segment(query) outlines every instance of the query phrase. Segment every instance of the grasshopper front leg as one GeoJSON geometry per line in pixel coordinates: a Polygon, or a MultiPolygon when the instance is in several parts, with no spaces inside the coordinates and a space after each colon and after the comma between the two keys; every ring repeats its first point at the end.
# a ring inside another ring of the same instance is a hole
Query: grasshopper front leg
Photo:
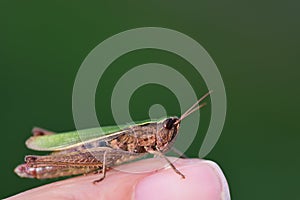
{"type": "Polygon", "coordinates": [[[146,148],[146,151],[151,154],[158,156],[165,159],[169,165],[170,165],[175,172],[176,173],[182,177],[184,180],[185,178],[185,177],[172,163],[164,154],[159,151],[160,150],[156,148],[156,151],[151,148],[146,148]]]}

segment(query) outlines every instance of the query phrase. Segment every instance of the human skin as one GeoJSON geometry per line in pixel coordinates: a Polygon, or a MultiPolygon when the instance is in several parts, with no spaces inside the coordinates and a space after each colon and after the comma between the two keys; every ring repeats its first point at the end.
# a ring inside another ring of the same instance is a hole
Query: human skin
{"type": "Polygon", "coordinates": [[[215,162],[198,159],[178,159],[173,163],[179,171],[185,175],[185,179],[182,178],[169,167],[163,167],[160,159],[154,158],[139,161],[121,166],[116,169],[112,169],[108,171],[105,179],[99,183],[93,184],[93,181],[99,179],[99,174],[80,176],[56,182],[20,193],[7,199],[11,200],[24,199],[34,200],[41,199],[70,199],[74,200],[81,199],[132,199],[154,200],[167,199],[196,199],[211,200],[230,199],[229,188],[224,175],[219,166],[215,162]]]}

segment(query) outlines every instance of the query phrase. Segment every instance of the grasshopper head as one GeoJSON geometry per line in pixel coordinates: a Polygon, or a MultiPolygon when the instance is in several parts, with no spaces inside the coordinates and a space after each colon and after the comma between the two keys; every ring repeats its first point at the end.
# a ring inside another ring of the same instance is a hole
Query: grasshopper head
{"type": "Polygon", "coordinates": [[[181,121],[194,112],[206,105],[206,103],[201,103],[203,104],[198,105],[201,101],[211,94],[212,91],[210,91],[203,96],[183,114],[179,117],[181,118],[175,117],[171,117],[164,120],[159,125],[163,127],[157,132],[156,137],[157,141],[156,142],[156,148],[160,150],[162,152],[168,151],[174,143],[175,141],[176,136],[178,132],[181,121]]]}
{"type": "Polygon", "coordinates": [[[168,118],[163,121],[162,122],[162,128],[158,131],[156,136],[157,138],[157,143],[156,147],[161,151],[163,152],[168,151],[175,141],[176,136],[178,132],[180,126],[180,122],[178,117],[171,117],[169,118],[168,118]]]}
{"type": "Polygon", "coordinates": [[[165,119],[163,123],[163,127],[168,130],[172,130],[174,128],[178,129],[179,127],[179,121],[178,123],[179,118],[177,117],[171,117],[166,119],[165,119]]]}

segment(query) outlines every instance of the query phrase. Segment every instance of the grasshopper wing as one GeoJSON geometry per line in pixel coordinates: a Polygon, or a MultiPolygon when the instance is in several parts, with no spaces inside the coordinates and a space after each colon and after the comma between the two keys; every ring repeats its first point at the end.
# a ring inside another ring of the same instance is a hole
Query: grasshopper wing
{"type": "Polygon", "coordinates": [[[98,128],[94,128],[76,131],[67,132],[63,133],[56,134],[36,135],[33,136],[29,138],[26,142],[26,146],[31,149],[41,151],[58,151],[70,148],[75,146],[84,144],[86,142],[94,139],[98,139],[107,137],[114,133],[120,132],[122,129],[127,127],[129,126],[106,126],[104,127],[98,128]]]}

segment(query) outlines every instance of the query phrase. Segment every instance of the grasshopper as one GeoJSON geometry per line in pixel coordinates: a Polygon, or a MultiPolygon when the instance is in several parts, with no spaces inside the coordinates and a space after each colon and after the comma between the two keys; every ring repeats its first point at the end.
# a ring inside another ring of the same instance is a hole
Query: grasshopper
{"type": "Polygon", "coordinates": [[[170,117],[159,120],[138,123],[134,125],[112,126],[101,127],[101,132],[98,128],[94,128],[57,134],[53,132],[38,128],[33,128],[33,136],[26,141],[26,146],[31,149],[41,151],[53,151],[50,155],[41,156],[33,155],[29,155],[25,157],[25,163],[20,165],[15,168],[15,173],[21,177],[43,179],[91,173],[96,171],[101,172],[102,176],[93,183],[101,182],[105,177],[107,170],[112,167],[144,156],[148,153],[164,158],[174,171],[183,178],[185,177],[171,162],[163,153],[169,151],[173,145],[179,130],[180,124],[183,119],[206,104],[199,104],[203,99],[210,95],[211,90],[201,98],[183,114],[179,117],[170,117]],[[84,137],[79,137],[79,135],[84,135],[84,137]]]}

